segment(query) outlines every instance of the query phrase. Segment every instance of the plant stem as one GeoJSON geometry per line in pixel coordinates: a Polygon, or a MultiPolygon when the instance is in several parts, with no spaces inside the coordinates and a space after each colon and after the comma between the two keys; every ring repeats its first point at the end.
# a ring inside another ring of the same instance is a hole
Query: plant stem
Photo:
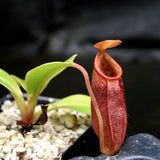
{"type": "Polygon", "coordinates": [[[73,62],[72,64],[74,68],[78,68],[76,69],[80,70],[84,77],[87,89],[88,89],[89,94],[91,97],[92,102],[94,105],[96,113],[98,118],[99,124],[99,133],[103,136],[101,137],[105,137],[103,135],[104,132],[103,131],[103,121],[100,111],[99,106],[97,102],[96,98],[93,92],[92,88],[90,84],[90,81],[89,76],[87,72],[82,66],[78,64],[73,62]]]}

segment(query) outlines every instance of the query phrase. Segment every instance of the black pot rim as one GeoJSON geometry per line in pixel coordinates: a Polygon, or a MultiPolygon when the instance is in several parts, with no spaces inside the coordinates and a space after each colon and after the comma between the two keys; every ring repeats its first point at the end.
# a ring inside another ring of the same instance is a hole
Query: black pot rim
{"type": "MultiPolygon", "coordinates": [[[[54,102],[60,100],[58,98],[54,98],[45,96],[39,96],[38,99],[38,104],[46,104],[54,102]]],[[[10,93],[6,95],[1,98],[0,99],[0,107],[4,102],[6,100],[12,100],[10,101],[14,100],[14,96],[13,98],[12,93],[11,95],[10,93]]],[[[23,96],[26,101],[27,98],[27,94],[25,93],[23,93],[23,96]]]]}

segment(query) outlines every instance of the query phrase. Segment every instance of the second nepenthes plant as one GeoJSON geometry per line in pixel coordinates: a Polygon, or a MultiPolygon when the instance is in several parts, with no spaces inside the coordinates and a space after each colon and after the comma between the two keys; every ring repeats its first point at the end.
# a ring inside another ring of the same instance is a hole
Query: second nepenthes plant
{"type": "Polygon", "coordinates": [[[89,96],[80,94],[74,95],[69,96],[64,98],[59,101],[46,105],[41,105],[41,110],[35,110],[38,101],[38,97],[43,91],[47,86],[50,81],[59,74],[64,71],[67,67],[71,67],[74,59],[75,59],[76,55],[74,55],[71,57],[63,62],[52,62],[43,64],[27,72],[24,80],[14,75],[12,75],[8,74],[5,70],[1,69],[0,70],[0,84],[7,88],[10,91],[14,98],[16,102],[21,113],[21,115],[22,119],[17,121],[17,124],[21,125],[24,128],[31,128],[33,124],[34,125],[42,125],[46,123],[47,119],[47,111],[50,111],[54,109],[62,108],[66,108],[90,114],[90,98],[89,96]],[[25,102],[21,88],[21,87],[26,91],[27,95],[27,101],[25,102]]]}

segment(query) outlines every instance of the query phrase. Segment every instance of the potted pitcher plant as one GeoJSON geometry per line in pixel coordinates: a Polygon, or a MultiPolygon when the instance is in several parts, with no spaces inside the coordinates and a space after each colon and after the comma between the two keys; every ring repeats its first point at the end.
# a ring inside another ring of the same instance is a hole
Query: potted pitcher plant
{"type": "MultiPolygon", "coordinates": [[[[21,128],[23,137],[28,137],[32,134],[34,128],[41,127],[45,128],[45,126],[48,122],[49,116],[56,121],[48,112],[56,111],[64,109],[63,112],[67,109],[67,113],[63,114],[61,120],[65,125],[74,123],[78,120],[75,115],[81,113],[79,117],[83,117],[83,123],[85,118],[85,120],[89,121],[91,115],[93,129],[89,128],[79,139],[77,139],[80,135],[76,138],[71,136],[70,141],[77,140],[70,148],[58,156],[52,156],[54,152],[52,148],[50,152],[48,147],[45,152],[50,154],[50,158],[41,156],[39,159],[54,159],[59,157],[61,159],[94,159],[108,159],[112,160],[115,159],[120,160],[141,158],[142,159],[148,159],[160,157],[160,153],[157,152],[152,155],[153,145],[153,141],[156,142],[160,140],[147,134],[139,134],[128,138],[124,141],[126,133],[127,123],[127,116],[122,76],[123,72],[121,67],[109,54],[105,49],[115,47],[121,44],[121,40],[106,40],[98,43],[93,46],[99,50],[95,58],[91,83],[87,71],[80,65],[73,61],[77,55],[74,55],[64,62],[52,62],[44,64],[33,69],[28,72],[27,73],[24,80],[14,75],[11,75],[2,69],[0,69],[0,84],[7,88],[13,96],[19,109],[19,113],[22,117],[16,121],[18,128],[21,128]],[[88,92],[90,96],[79,94],[69,96],[52,103],[42,104],[38,110],[36,106],[40,96],[39,96],[47,86],[50,81],[68,67],[72,67],[78,69],[83,75],[88,92]],[[25,100],[20,85],[26,93],[26,102],[25,100]],[[68,110],[74,110],[74,115],[68,114],[68,110]],[[149,142],[150,146],[147,149],[149,142]]],[[[24,152],[16,152],[20,147],[15,150],[11,148],[11,155],[18,155],[23,159],[27,154],[29,155],[28,151],[24,149],[24,144],[21,148],[24,152]]],[[[4,148],[2,148],[0,156],[7,155],[4,148]]],[[[76,130],[76,126],[72,125],[69,129],[76,130]]],[[[2,127],[1,130],[4,131],[5,127],[2,127]]],[[[37,154],[42,154],[39,150],[37,154]]],[[[48,142],[43,144],[48,145],[48,142]]],[[[47,130],[47,135],[49,136],[47,130]]],[[[63,127],[59,125],[59,127],[63,127]]],[[[33,136],[32,138],[34,142],[33,136]]]]}

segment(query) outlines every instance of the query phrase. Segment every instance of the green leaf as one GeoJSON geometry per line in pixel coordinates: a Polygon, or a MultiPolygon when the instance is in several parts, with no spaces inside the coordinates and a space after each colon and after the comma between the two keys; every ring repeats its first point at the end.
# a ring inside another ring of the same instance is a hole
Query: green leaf
{"type": "Polygon", "coordinates": [[[48,104],[48,111],[54,110],[55,109],[64,108],[73,110],[84,113],[89,114],[91,114],[91,100],[90,96],[85,95],[81,94],[75,94],[77,95],[72,95],[64,98],[60,100],[50,104],[48,104]]]}
{"type": "Polygon", "coordinates": [[[37,67],[33,69],[28,72],[25,79],[26,87],[28,92],[31,97],[34,96],[38,97],[39,95],[46,87],[51,80],[52,79],[59,74],[65,69],[70,66],[71,66],[71,61],[72,63],[76,56],[77,55],[74,55],[64,62],[53,62],[44,64],[37,67]]]}
{"type": "Polygon", "coordinates": [[[14,75],[10,75],[17,81],[18,84],[22,86],[25,91],[27,91],[26,88],[25,81],[22,79],[14,75]]]}
{"type": "Polygon", "coordinates": [[[25,106],[25,102],[21,91],[20,88],[14,78],[7,73],[7,72],[2,69],[0,69],[0,84],[2,85],[10,91],[18,105],[21,111],[21,112],[25,112],[23,111],[25,106]]]}

